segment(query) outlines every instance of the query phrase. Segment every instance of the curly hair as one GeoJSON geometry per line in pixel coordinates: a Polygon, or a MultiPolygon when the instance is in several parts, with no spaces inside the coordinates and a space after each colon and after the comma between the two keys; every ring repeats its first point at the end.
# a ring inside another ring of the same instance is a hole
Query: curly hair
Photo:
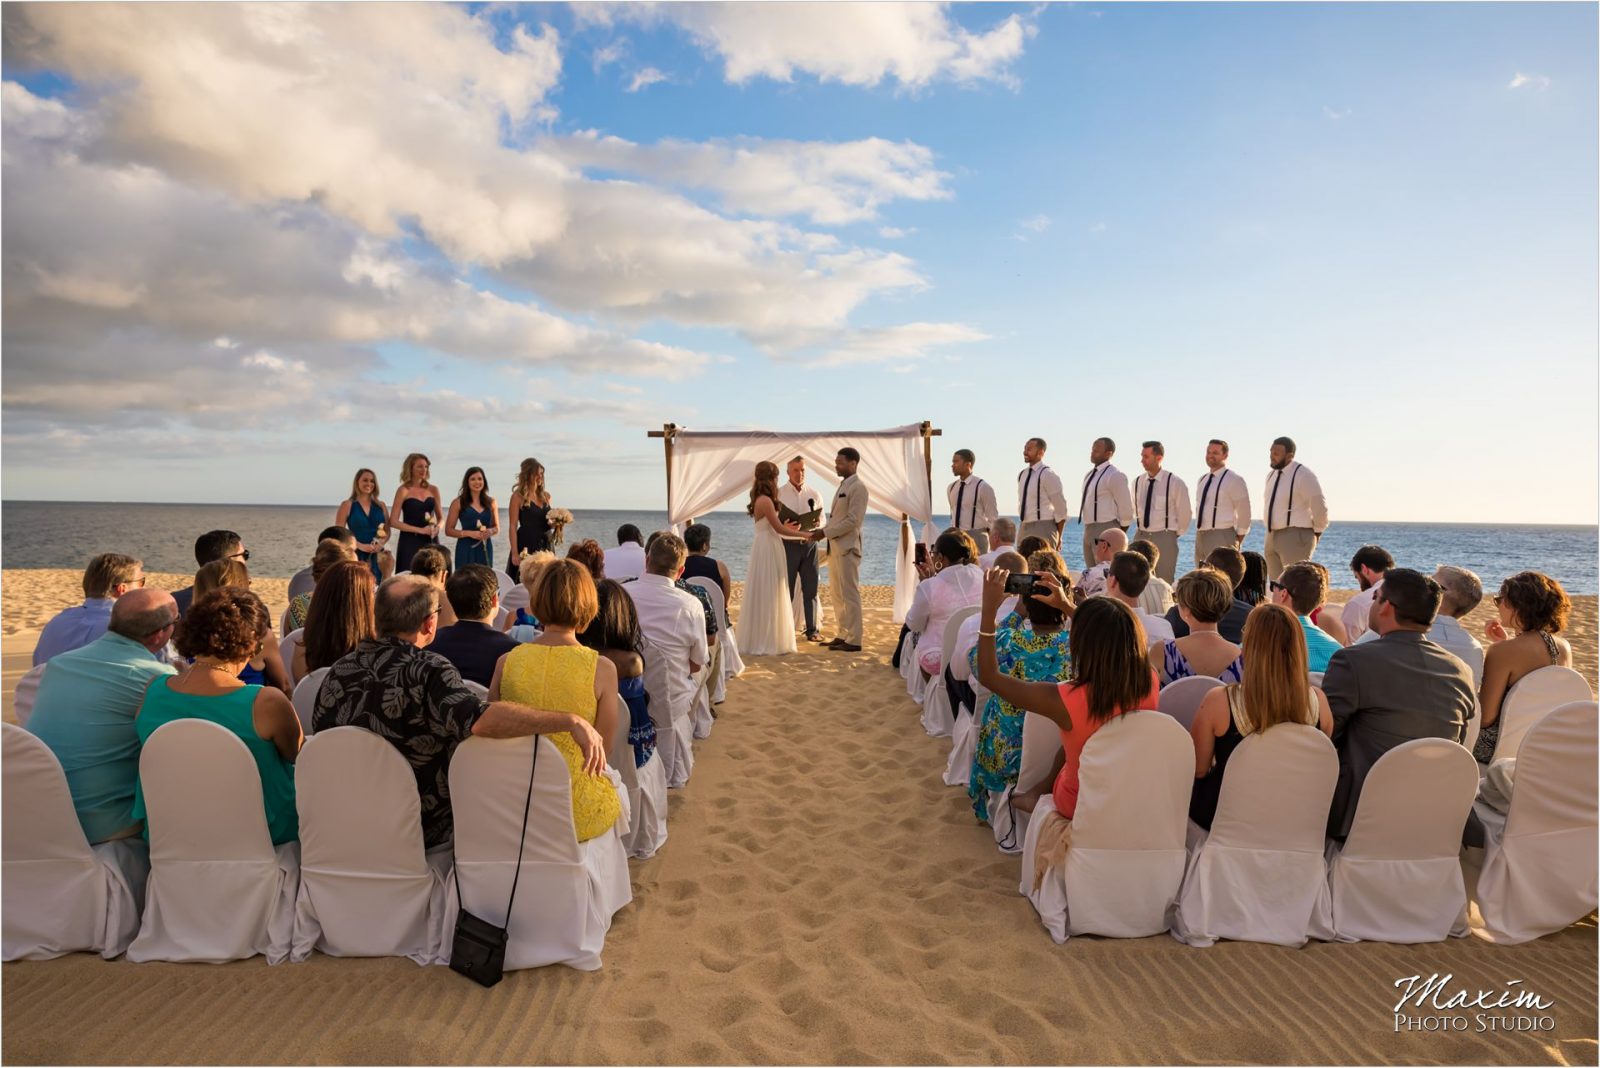
{"type": "Polygon", "coordinates": [[[567,552],[567,558],[578,561],[588,569],[594,581],[598,583],[604,579],[605,551],[595,539],[585,539],[570,546],[567,552]]]}
{"type": "Polygon", "coordinates": [[[1542,631],[1553,634],[1561,632],[1566,625],[1571,609],[1571,601],[1561,585],[1553,578],[1537,571],[1524,571],[1509,577],[1503,582],[1497,599],[1509,605],[1523,629],[1542,631]]]}
{"type": "Polygon", "coordinates": [[[196,598],[176,628],[173,640],[179,654],[188,658],[208,656],[223,662],[246,661],[257,653],[270,629],[270,617],[266,606],[256,594],[238,586],[224,586],[196,598]]]}

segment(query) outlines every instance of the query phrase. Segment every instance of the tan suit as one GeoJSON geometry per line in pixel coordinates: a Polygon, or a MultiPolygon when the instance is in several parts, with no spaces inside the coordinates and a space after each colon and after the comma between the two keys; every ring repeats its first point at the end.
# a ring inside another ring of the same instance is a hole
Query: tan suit
{"type": "Polygon", "coordinates": [[[856,475],[850,475],[840,485],[822,531],[829,544],[830,596],[839,632],[838,637],[851,644],[861,645],[863,633],[862,610],[859,581],[862,547],[862,530],[867,510],[869,491],[856,475]]]}

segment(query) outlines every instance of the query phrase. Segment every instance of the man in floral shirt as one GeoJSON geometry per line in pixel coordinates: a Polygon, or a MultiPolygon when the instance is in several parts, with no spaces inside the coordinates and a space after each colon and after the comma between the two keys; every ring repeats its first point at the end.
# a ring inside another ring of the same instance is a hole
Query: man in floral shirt
{"type": "Polygon", "coordinates": [[[576,715],[535,709],[508,701],[489,702],[467,689],[455,668],[441,656],[425,651],[438,627],[438,590],[424,578],[401,574],[385,581],[376,592],[376,639],[365,640],[333,665],[319,692],[312,723],[316,732],[346,725],[367,729],[392,743],[411,763],[418,785],[425,846],[430,849],[453,839],[447,768],[457,745],[468,737],[509,738],[569,732],[585,757],[585,771],[597,774],[605,769],[604,741],[592,725],[576,715]]]}

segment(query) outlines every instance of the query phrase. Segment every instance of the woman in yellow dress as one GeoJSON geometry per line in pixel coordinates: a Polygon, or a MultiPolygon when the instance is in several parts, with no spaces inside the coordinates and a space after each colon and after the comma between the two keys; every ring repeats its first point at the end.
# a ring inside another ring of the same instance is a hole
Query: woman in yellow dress
{"type": "MultiPolygon", "coordinates": [[[[491,683],[489,698],[578,715],[593,724],[602,737],[609,756],[621,726],[616,665],[578,642],[577,635],[599,614],[596,588],[587,568],[573,560],[554,560],[544,568],[530,593],[529,609],[544,626],[542,636],[500,657],[491,683]]],[[[581,842],[600,836],[612,828],[621,814],[620,800],[609,777],[585,774],[582,754],[568,733],[548,735],[566,760],[572,780],[572,810],[577,839],[581,842]]]]}

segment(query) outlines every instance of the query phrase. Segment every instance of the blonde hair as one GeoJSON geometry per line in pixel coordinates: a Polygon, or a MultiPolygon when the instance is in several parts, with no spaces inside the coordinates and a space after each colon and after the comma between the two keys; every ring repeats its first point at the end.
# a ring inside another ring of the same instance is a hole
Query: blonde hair
{"type": "Polygon", "coordinates": [[[313,555],[311,562],[312,575],[314,580],[320,579],[326,572],[339,563],[356,561],[355,550],[349,545],[335,538],[328,538],[320,541],[313,555]]]}
{"type": "Polygon", "coordinates": [[[211,562],[203,566],[197,571],[194,579],[192,599],[196,601],[217,589],[228,587],[248,589],[251,582],[247,566],[242,561],[230,558],[211,562]]]}
{"type": "Polygon", "coordinates": [[[558,558],[552,551],[542,550],[528,555],[519,566],[519,578],[522,584],[529,589],[530,597],[541,571],[549,564],[558,558]]]}
{"type": "Polygon", "coordinates": [[[525,503],[531,499],[542,506],[548,504],[551,498],[544,482],[545,467],[534,458],[529,457],[522,460],[516,480],[515,491],[525,503]],[[535,488],[534,481],[537,475],[538,484],[535,488]]]}
{"type": "MultiPolygon", "coordinates": [[[[355,474],[352,481],[352,485],[349,499],[353,501],[359,499],[359,484],[363,475],[370,475],[374,481],[373,499],[377,500],[381,494],[381,488],[375,472],[371,469],[361,468],[355,474]]],[[[409,473],[409,461],[407,469],[409,473]]]]}
{"type": "Polygon", "coordinates": [[[1199,623],[1212,624],[1220,622],[1231,607],[1233,598],[1231,585],[1228,578],[1219,570],[1210,566],[1204,566],[1181,576],[1174,590],[1175,601],[1199,623]]]}
{"type": "MultiPolygon", "coordinates": [[[[424,454],[417,451],[408,455],[403,462],[401,476],[401,484],[408,487],[413,484],[412,473],[416,461],[421,460],[428,462],[431,469],[431,460],[424,454]]],[[[417,484],[423,487],[429,487],[430,483],[425,478],[417,484]]]]}
{"type": "Polygon", "coordinates": [[[1295,614],[1281,604],[1264,603],[1251,610],[1244,627],[1243,644],[1249,651],[1245,659],[1241,692],[1246,713],[1257,733],[1279,723],[1305,723],[1309,707],[1309,685],[1307,653],[1304,632],[1295,614]]]}

